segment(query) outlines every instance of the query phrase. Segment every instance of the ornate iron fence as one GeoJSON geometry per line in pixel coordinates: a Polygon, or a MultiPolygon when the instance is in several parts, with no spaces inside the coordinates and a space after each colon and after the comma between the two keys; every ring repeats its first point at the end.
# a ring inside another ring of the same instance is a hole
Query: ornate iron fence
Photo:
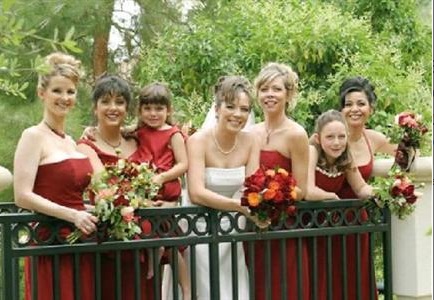
{"type": "MultiPolygon", "coordinates": [[[[366,267],[360,259],[364,251],[361,240],[368,239],[368,254],[370,258],[374,257],[374,244],[381,244],[384,294],[384,299],[392,299],[391,262],[391,223],[389,211],[363,207],[363,202],[356,200],[338,200],[340,201],[298,202],[296,215],[271,226],[266,230],[260,231],[240,214],[217,211],[202,207],[154,208],[137,211],[141,221],[150,225],[151,231],[142,233],[140,239],[129,241],[106,241],[99,243],[97,234],[79,243],[71,245],[65,242],[65,229],[72,230],[72,225],[47,216],[18,210],[13,204],[0,204],[0,216],[2,256],[1,264],[1,292],[2,299],[23,299],[23,260],[27,259],[33,286],[37,286],[37,257],[50,257],[52,261],[52,271],[56,279],[62,271],[59,262],[66,255],[71,257],[73,266],[74,290],[81,290],[80,275],[80,258],[86,255],[91,255],[95,274],[94,279],[95,299],[102,299],[102,290],[105,284],[101,280],[101,267],[104,256],[111,252],[115,267],[114,278],[116,299],[121,299],[122,251],[130,250],[134,264],[134,293],[137,299],[141,299],[140,278],[140,260],[143,249],[151,249],[155,255],[153,262],[155,273],[152,280],[154,299],[161,299],[162,270],[157,260],[159,247],[175,250],[188,246],[191,257],[189,261],[192,295],[196,295],[196,248],[200,245],[208,245],[210,276],[209,280],[210,292],[209,299],[220,299],[219,278],[219,243],[231,243],[232,264],[237,265],[236,244],[242,243],[246,252],[246,261],[248,266],[250,291],[246,298],[255,299],[255,285],[263,284],[266,291],[264,298],[270,299],[272,294],[270,258],[279,254],[284,266],[287,259],[296,259],[298,288],[297,299],[306,299],[301,290],[303,274],[302,247],[306,245],[309,256],[309,291],[311,299],[318,299],[318,284],[325,284],[327,293],[326,299],[333,299],[338,291],[333,291],[335,271],[339,267],[342,299],[348,299],[348,289],[356,290],[356,299],[363,299],[362,273],[366,267]],[[264,270],[258,270],[265,275],[263,283],[257,281],[258,272],[255,268],[255,252],[259,243],[263,251],[264,270]],[[296,242],[296,258],[284,257],[287,239],[296,242]],[[326,259],[325,270],[318,270],[318,260],[320,256],[326,259]],[[341,259],[337,260],[333,254],[338,243],[341,259]],[[278,245],[279,253],[270,253],[274,243],[278,245]],[[325,278],[319,279],[323,271],[327,272],[325,278]],[[347,278],[354,277],[354,282],[347,283],[347,278]],[[350,239],[355,247],[348,247],[350,239]],[[351,262],[355,269],[348,267],[351,262]]],[[[171,258],[169,263],[172,268],[173,283],[171,288],[175,299],[181,298],[178,289],[178,264],[176,251],[171,251],[171,258]]],[[[376,283],[374,273],[373,258],[369,259],[369,298],[376,299],[376,283]]],[[[286,271],[282,268],[281,290],[284,299],[288,289],[286,277],[286,271]]],[[[58,280],[53,280],[53,299],[60,299],[60,289],[58,280]]],[[[232,287],[233,299],[238,299],[238,282],[234,279],[232,287]]],[[[37,289],[33,287],[31,296],[36,299],[37,289]]],[[[232,268],[233,278],[237,278],[236,268],[232,268]]]]}

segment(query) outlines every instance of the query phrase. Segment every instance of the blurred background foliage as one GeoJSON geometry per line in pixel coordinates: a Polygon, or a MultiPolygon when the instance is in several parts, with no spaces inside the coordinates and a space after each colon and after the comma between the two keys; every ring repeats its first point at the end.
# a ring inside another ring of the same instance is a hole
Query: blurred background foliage
{"type": "MultiPolygon", "coordinates": [[[[318,0],[314,1],[278,0],[273,1],[253,0],[164,1],[156,0],[131,0],[138,8],[139,14],[133,14],[129,27],[114,20],[113,16],[126,7],[128,0],[93,1],[2,0],[0,6],[0,107],[1,123],[0,164],[12,170],[14,149],[23,129],[39,122],[41,117],[41,106],[36,96],[36,73],[42,57],[55,50],[72,53],[82,61],[86,74],[80,88],[78,105],[68,120],[67,130],[75,138],[79,137],[84,126],[92,123],[91,103],[89,95],[94,78],[105,72],[121,74],[127,78],[135,90],[152,81],[160,80],[168,83],[173,91],[176,116],[180,124],[188,123],[197,128],[201,124],[212,101],[211,89],[219,76],[230,74],[241,74],[253,81],[260,68],[269,61],[276,61],[290,64],[300,76],[300,89],[297,106],[288,114],[311,132],[315,118],[323,111],[338,106],[337,94],[340,83],[349,76],[360,75],[368,78],[376,87],[378,103],[368,125],[387,134],[395,114],[405,110],[411,110],[422,114],[427,124],[431,121],[432,75],[432,2],[427,0],[383,1],[359,0],[318,0]],[[111,28],[119,29],[122,45],[115,48],[109,48],[111,28]]],[[[12,188],[0,193],[2,201],[12,201],[12,188]]],[[[430,141],[422,150],[422,154],[431,154],[432,146],[430,141]]],[[[257,122],[262,118],[260,110],[255,107],[257,122]]]]}

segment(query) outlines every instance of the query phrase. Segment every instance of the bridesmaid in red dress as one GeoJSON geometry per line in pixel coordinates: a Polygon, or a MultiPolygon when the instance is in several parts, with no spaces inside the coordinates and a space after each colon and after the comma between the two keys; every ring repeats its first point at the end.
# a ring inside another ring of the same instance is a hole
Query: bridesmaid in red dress
{"type": "MultiPolygon", "coordinates": [[[[97,125],[93,135],[93,140],[87,139],[83,139],[79,141],[78,149],[89,157],[96,174],[104,169],[104,165],[116,164],[120,158],[138,162],[142,161],[139,154],[137,144],[134,139],[125,139],[121,134],[121,126],[123,125],[127,112],[128,106],[131,101],[131,95],[129,86],[127,82],[117,76],[107,75],[98,79],[93,90],[92,97],[94,105],[94,111],[97,121],[97,125]]],[[[122,251],[121,256],[122,265],[121,268],[121,299],[126,300],[135,299],[135,276],[134,257],[132,251],[122,251]]],[[[101,271],[102,295],[102,299],[115,299],[116,292],[115,287],[115,260],[113,252],[102,255],[101,271]]],[[[148,265],[145,251],[141,253],[140,262],[140,291],[141,299],[153,299],[154,295],[153,281],[145,278],[148,271],[148,265]]],[[[149,231],[150,227],[145,229],[142,224],[142,230],[149,231]]]]}
{"type": "MultiPolygon", "coordinates": [[[[24,130],[17,146],[14,161],[14,183],[15,201],[18,206],[67,221],[72,223],[85,234],[91,234],[96,228],[97,218],[86,211],[82,198],[82,193],[90,181],[92,167],[87,157],[77,151],[75,143],[71,137],[65,134],[65,119],[76,102],[77,85],[80,78],[79,66],[80,62],[73,57],[62,53],[52,53],[46,57],[47,72],[39,76],[37,93],[44,106],[43,121],[37,125],[24,130]]],[[[56,287],[62,300],[69,299],[94,299],[93,256],[84,253],[80,257],[80,294],[75,296],[76,286],[74,282],[74,264],[72,255],[61,255],[59,267],[59,285],[55,287],[52,269],[53,265],[52,257],[46,256],[32,257],[37,260],[37,299],[53,300],[56,287]]],[[[36,284],[32,282],[30,259],[26,259],[24,268],[25,288],[25,299],[32,299],[32,289],[36,284]]],[[[48,230],[41,230],[38,237],[43,240],[49,234],[48,230]]],[[[71,231],[67,229],[60,229],[60,235],[66,237],[71,231]]]]}
{"type": "MultiPolygon", "coordinates": [[[[299,200],[304,198],[306,192],[307,180],[308,152],[308,140],[306,131],[302,126],[286,116],[286,110],[289,106],[293,107],[295,103],[294,97],[297,91],[298,81],[298,76],[291,68],[285,65],[276,63],[269,63],[260,72],[255,81],[258,101],[264,113],[265,121],[254,126],[252,130],[259,139],[261,147],[260,164],[267,168],[282,167],[291,173],[296,180],[298,188],[297,196],[299,200]]],[[[300,254],[302,262],[301,266],[297,266],[297,239],[286,239],[286,265],[282,266],[280,255],[280,244],[278,239],[270,241],[271,251],[271,286],[266,286],[266,269],[269,263],[265,261],[265,242],[255,242],[254,269],[250,274],[255,274],[255,298],[261,300],[266,298],[267,291],[271,294],[271,299],[282,299],[281,268],[285,269],[287,277],[286,283],[287,287],[286,299],[297,299],[299,292],[303,299],[310,299],[307,244],[302,240],[302,250],[300,254]],[[301,270],[301,281],[302,289],[298,290],[299,282],[296,269],[301,270]]],[[[249,256],[248,252],[247,261],[249,256]]]]}
{"type": "MultiPolygon", "coordinates": [[[[346,124],[340,112],[333,110],[329,110],[318,117],[315,128],[315,132],[312,137],[312,145],[310,146],[309,165],[307,200],[318,200],[339,199],[336,193],[340,191],[346,179],[352,188],[356,191],[359,198],[366,198],[372,195],[372,189],[363,179],[358,169],[354,164],[348,148],[348,136],[346,124]]],[[[333,272],[334,276],[331,278],[333,286],[330,292],[327,288],[327,237],[316,237],[317,245],[317,252],[312,254],[316,257],[317,269],[316,279],[317,285],[311,287],[316,294],[316,299],[326,299],[329,291],[334,297],[341,293],[340,288],[342,280],[336,273],[339,273],[341,269],[339,257],[333,252],[333,272]]],[[[332,238],[336,242],[339,238],[332,238]]],[[[325,220],[318,220],[321,222],[325,220]]]]}
{"type": "MultiPolygon", "coordinates": [[[[358,168],[364,180],[367,181],[370,177],[373,167],[373,155],[377,153],[388,154],[394,156],[397,145],[390,143],[388,138],[378,131],[366,128],[366,123],[373,112],[377,96],[374,91],[374,87],[367,79],[360,77],[353,77],[345,80],[342,84],[339,92],[341,112],[347,122],[349,133],[348,144],[355,164],[358,168]]],[[[361,283],[362,299],[369,299],[370,291],[374,288],[376,292],[375,278],[373,277],[374,286],[369,285],[369,277],[374,276],[374,272],[369,268],[373,259],[369,254],[369,238],[368,234],[360,234],[361,250],[361,283]]],[[[356,266],[352,255],[349,260],[349,264],[347,268],[348,276],[348,299],[354,299],[356,292],[356,266]]],[[[347,182],[344,182],[344,187],[336,194],[342,199],[353,199],[358,197],[347,182]]],[[[347,238],[347,252],[349,256],[356,251],[356,236],[352,235],[347,238]]],[[[340,244],[334,245],[336,256],[340,254],[340,244]]],[[[336,299],[340,299],[342,292],[337,297],[336,299]]]]}

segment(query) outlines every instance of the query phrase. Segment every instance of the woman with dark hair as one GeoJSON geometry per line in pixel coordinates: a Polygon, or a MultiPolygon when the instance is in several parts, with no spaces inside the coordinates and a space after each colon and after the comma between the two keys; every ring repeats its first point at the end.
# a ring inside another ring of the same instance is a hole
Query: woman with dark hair
{"type": "MultiPolygon", "coordinates": [[[[374,87],[367,79],[360,77],[352,77],[344,81],[341,86],[339,91],[340,103],[340,110],[345,119],[348,126],[349,133],[348,144],[356,165],[365,181],[367,181],[372,173],[373,163],[373,154],[380,153],[394,155],[397,145],[391,144],[385,135],[375,130],[366,128],[366,124],[371,114],[373,113],[377,97],[374,91],[374,87]]],[[[357,198],[355,194],[346,182],[340,192],[339,190],[339,197],[347,199],[350,198],[357,198]]]]}
{"type": "MultiPolygon", "coordinates": [[[[124,123],[131,100],[131,93],[128,83],[124,80],[117,76],[111,75],[105,75],[97,80],[92,93],[93,107],[93,111],[97,121],[95,129],[92,129],[92,139],[80,139],[78,149],[89,157],[92,165],[96,173],[100,172],[105,169],[105,165],[116,164],[119,159],[127,159],[131,161],[142,162],[138,149],[136,140],[132,138],[125,138],[121,133],[121,128],[124,123]]],[[[146,251],[141,252],[140,263],[140,274],[139,279],[135,278],[135,261],[132,251],[122,251],[121,256],[122,265],[121,284],[122,288],[121,299],[135,299],[135,286],[138,281],[142,299],[153,299],[154,291],[153,281],[146,278],[149,266],[146,251]]],[[[115,284],[116,262],[114,253],[108,253],[101,256],[101,280],[104,285],[102,289],[102,299],[113,299],[116,297],[115,284]]]]}
{"type": "MultiPolygon", "coordinates": [[[[375,130],[366,128],[366,124],[370,116],[374,111],[375,104],[377,99],[374,86],[365,78],[358,76],[346,79],[342,84],[339,90],[340,110],[346,121],[349,133],[348,142],[349,148],[355,164],[364,180],[368,181],[372,173],[374,160],[374,154],[379,153],[394,155],[398,145],[391,144],[385,135],[375,130]]],[[[359,236],[355,235],[348,235],[346,238],[346,247],[347,255],[346,259],[347,267],[347,278],[345,278],[347,287],[347,295],[348,299],[356,299],[357,294],[357,286],[356,282],[357,276],[355,255],[357,251],[356,246],[359,237],[360,267],[359,275],[360,283],[361,299],[369,299],[371,291],[376,289],[375,276],[373,268],[372,258],[369,253],[369,234],[360,234],[359,236]]],[[[334,239],[333,244],[334,271],[332,276],[337,279],[333,281],[333,293],[336,294],[337,299],[341,299],[343,286],[341,268],[342,260],[342,239],[334,239]]],[[[355,199],[359,197],[352,189],[348,181],[344,181],[342,188],[336,194],[342,199],[355,199]]],[[[366,211],[360,210],[360,219],[367,219],[366,211]]]]}

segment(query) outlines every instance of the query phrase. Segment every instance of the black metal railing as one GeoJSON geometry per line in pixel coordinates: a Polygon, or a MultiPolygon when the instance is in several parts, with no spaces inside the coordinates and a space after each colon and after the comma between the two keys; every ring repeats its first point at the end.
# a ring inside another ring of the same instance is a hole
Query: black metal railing
{"type": "MultiPolygon", "coordinates": [[[[217,211],[202,207],[157,208],[138,210],[137,215],[142,223],[146,222],[152,229],[141,234],[140,239],[129,241],[106,241],[98,243],[96,234],[77,244],[70,245],[65,242],[65,231],[73,230],[73,225],[42,215],[21,211],[10,203],[0,204],[1,248],[1,299],[24,299],[23,265],[27,265],[29,277],[32,283],[31,297],[37,299],[38,259],[49,256],[54,279],[62,275],[62,261],[66,255],[71,259],[75,296],[77,300],[83,287],[80,279],[81,259],[91,256],[92,277],[94,288],[95,299],[103,299],[104,283],[101,278],[107,253],[111,253],[111,258],[114,268],[115,299],[122,299],[122,266],[123,252],[129,251],[133,262],[133,283],[135,299],[141,299],[143,292],[141,275],[143,266],[141,262],[144,249],[151,249],[153,256],[154,275],[151,281],[154,299],[161,299],[162,270],[157,259],[159,247],[171,248],[169,263],[172,268],[173,283],[171,287],[174,299],[178,299],[180,295],[177,287],[179,281],[177,251],[188,246],[190,255],[189,263],[192,295],[196,295],[196,248],[203,244],[209,246],[209,275],[210,299],[220,299],[219,243],[231,243],[232,265],[237,265],[236,248],[238,243],[243,243],[249,275],[249,299],[272,299],[274,293],[270,287],[273,283],[272,274],[276,271],[269,261],[280,256],[279,265],[285,266],[291,259],[296,269],[296,299],[306,299],[307,295],[303,294],[303,285],[309,284],[310,299],[333,299],[338,292],[342,299],[351,299],[351,291],[355,292],[355,299],[376,299],[377,293],[374,269],[375,244],[381,253],[379,263],[383,276],[382,280],[384,299],[392,299],[391,246],[391,227],[390,212],[386,209],[366,208],[360,200],[337,200],[339,201],[297,202],[297,215],[272,225],[266,230],[258,230],[251,221],[247,221],[239,214],[217,211]],[[295,258],[283,255],[291,244],[295,247],[295,258]],[[266,292],[261,297],[255,289],[262,284],[266,292]],[[363,276],[369,274],[368,292],[363,276]],[[363,257],[367,254],[369,258],[368,266],[364,265],[363,257]],[[307,249],[308,268],[302,254],[307,249]],[[337,292],[335,280],[341,286],[337,292]],[[307,283],[305,277],[307,270],[309,274],[307,283]],[[256,280],[260,274],[263,281],[256,280]],[[196,226],[199,222],[206,227],[196,226]],[[324,291],[325,295],[319,295],[320,291],[324,291]],[[336,250],[340,253],[336,259],[336,250]],[[264,269],[257,269],[260,264],[264,269]]],[[[286,292],[293,289],[288,284],[291,270],[281,267],[279,287],[283,299],[294,299],[286,292]]],[[[61,299],[61,288],[58,280],[53,280],[53,299],[61,299]]],[[[238,299],[238,282],[233,280],[232,291],[233,299],[238,299]]],[[[237,278],[237,269],[232,267],[232,278],[237,278]]]]}

